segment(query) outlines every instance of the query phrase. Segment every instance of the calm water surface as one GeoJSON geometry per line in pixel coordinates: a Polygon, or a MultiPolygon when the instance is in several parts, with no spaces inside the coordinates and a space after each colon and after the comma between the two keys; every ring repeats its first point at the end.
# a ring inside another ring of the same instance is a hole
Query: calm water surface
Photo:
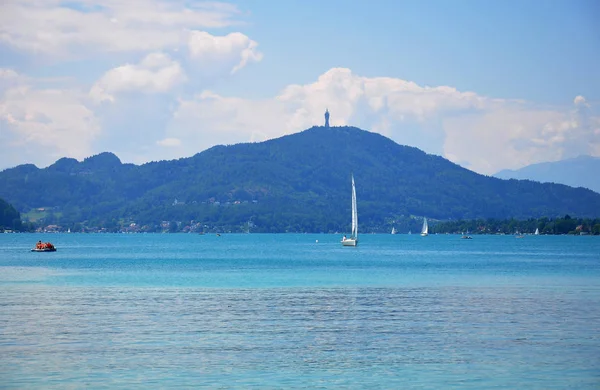
{"type": "Polygon", "coordinates": [[[473,240],[462,240],[457,236],[363,235],[358,248],[342,248],[337,235],[274,235],[108,234],[0,234],[0,388],[9,388],[293,388],[457,388],[600,389],[600,237],[500,236],[475,236],[473,240]],[[51,241],[59,248],[55,253],[29,253],[36,240],[51,241]]]}

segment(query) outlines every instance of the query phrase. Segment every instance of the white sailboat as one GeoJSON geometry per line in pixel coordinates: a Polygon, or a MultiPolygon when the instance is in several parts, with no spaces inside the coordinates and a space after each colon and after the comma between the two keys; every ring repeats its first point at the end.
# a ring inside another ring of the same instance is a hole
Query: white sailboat
{"type": "Polygon", "coordinates": [[[539,235],[539,230],[540,229],[536,228],[534,235],[539,235]]]}
{"type": "Polygon", "coordinates": [[[424,218],[423,226],[422,227],[421,236],[428,236],[428,225],[427,220],[428,219],[424,218]]]}
{"type": "Polygon", "coordinates": [[[350,237],[348,239],[345,235],[341,241],[343,246],[358,246],[358,221],[357,212],[356,195],[355,184],[354,179],[352,174],[352,232],[350,237]]]}
{"type": "Polygon", "coordinates": [[[392,227],[391,235],[392,234],[396,234],[396,232],[395,227],[392,227]]]}

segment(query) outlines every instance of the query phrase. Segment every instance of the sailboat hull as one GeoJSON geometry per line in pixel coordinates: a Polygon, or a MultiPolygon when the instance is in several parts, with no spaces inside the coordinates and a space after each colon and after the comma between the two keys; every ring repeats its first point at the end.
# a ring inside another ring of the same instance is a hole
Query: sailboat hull
{"type": "Polygon", "coordinates": [[[358,240],[350,238],[350,239],[343,240],[341,241],[343,246],[357,246],[358,244],[358,240]]]}

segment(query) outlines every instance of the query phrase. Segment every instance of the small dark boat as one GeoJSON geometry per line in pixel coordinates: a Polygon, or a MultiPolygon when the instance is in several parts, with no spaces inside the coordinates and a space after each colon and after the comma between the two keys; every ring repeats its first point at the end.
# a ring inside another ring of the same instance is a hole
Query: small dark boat
{"type": "Polygon", "coordinates": [[[463,239],[472,239],[472,237],[468,235],[464,235],[460,238],[463,239]]]}

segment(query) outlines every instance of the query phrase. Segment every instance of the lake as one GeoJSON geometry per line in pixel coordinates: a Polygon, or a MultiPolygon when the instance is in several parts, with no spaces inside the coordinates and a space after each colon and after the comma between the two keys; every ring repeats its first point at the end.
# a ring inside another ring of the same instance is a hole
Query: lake
{"type": "Polygon", "coordinates": [[[458,388],[598,389],[600,385],[600,237],[582,236],[475,236],[469,241],[454,235],[361,235],[358,248],[340,246],[341,235],[305,234],[0,234],[0,388],[264,388],[417,388],[421,389],[458,388]],[[58,250],[52,253],[29,253],[37,240],[52,242],[58,250]]]}

